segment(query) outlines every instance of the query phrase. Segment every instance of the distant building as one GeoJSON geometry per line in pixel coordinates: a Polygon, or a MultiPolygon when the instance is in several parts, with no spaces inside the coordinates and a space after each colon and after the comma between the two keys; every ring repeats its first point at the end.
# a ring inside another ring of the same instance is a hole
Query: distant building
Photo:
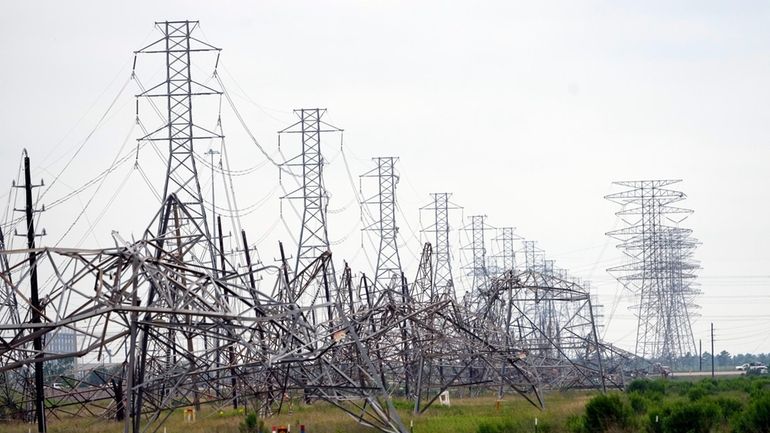
{"type": "Polygon", "coordinates": [[[75,332],[68,329],[64,328],[48,334],[44,345],[46,353],[63,354],[75,353],[77,350],[77,336],[75,332]]]}

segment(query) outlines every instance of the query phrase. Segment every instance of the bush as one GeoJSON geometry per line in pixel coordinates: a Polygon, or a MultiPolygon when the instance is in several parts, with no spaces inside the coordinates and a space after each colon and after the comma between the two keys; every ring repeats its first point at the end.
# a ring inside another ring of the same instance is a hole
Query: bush
{"type": "Polygon", "coordinates": [[[724,420],[728,420],[736,414],[740,413],[743,410],[744,406],[743,402],[739,399],[734,397],[724,396],[719,396],[721,397],[714,398],[713,401],[720,409],[722,416],[724,420]]]}
{"type": "Polygon", "coordinates": [[[716,404],[709,402],[697,402],[683,404],[672,407],[669,415],[662,420],[662,433],[709,433],[713,427],[717,425],[721,417],[720,409],[716,404]]]}
{"type": "Polygon", "coordinates": [[[754,399],[761,399],[768,391],[768,381],[764,378],[757,379],[755,378],[751,378],[754,379],[751,383],[751,387],[749,392],[750,396],[754,399]]]}
{"type": "Polygon", "coordinates": [[[239,433],[261,433],[265,431],[264,422],[258,418],[257,413],[251,412],[246,414],[243,422],[239,426],[239,433]]]}
{"type": "MultiPolygon", "coordinates": [[[[481,423],[477,429],[477,433],[512,433],[516,432],[521,431],[521,427],[517,428],[511,421],[506,421],[501,424],[492,424],[485,422],[481,423]]],[[[548,431],[547,427],[546,429],[540,431],[548,431]]]]}
{"type": "Polygon", "coordinates": [[[645,379],[636,379],[629,384],[627,388],[627,393],[636,392],[643,395],[647,396],[651,394],[665,394],[665,383],[659,379],[654,381],[645,379]]]}
{"type": "Polygon", "coordinates": [[[677,394],[681,396],[687,396],[690,389],[694,387],[694,383],[687,381],[669,381],[666,385],[666,391],[669,395],[673,394],[677,394]]]}
{"type": "Polygon", "coordinates": [[[637,392],[633,392],[628,394],[629,401],[632,409],[638,415],[644,414],[647,410],[648,404],[646,399],[642,395],[637,392]]]}
{"type": "Polygon", "coordinates": [[[572,415],[567,418],[565,425],[567,430],[572,433],[588,433],[588,432],[585,426],[585,418],[582,416],[576,416],[572,415]]]}
{"type": "Polygon", "coordinates": [[[707,395],[707,392],[703,387],[697,386],[691,388],[688,392],[688,396],[689,400],[694,402],[699,400],[703,398],[707,395]]]}
{"type": "Polygon", "coordinates": [[[634,423],[634,419],[632,410],[629,404],[618,394],[610,394],[606,395],[599,395],[593,398],[587,403],[584,424],[585,428],[590,432],[604,432],[613,429],[629,429],[633,427],[634,423]]]}
{"type": "Polygon", "coordinates": [[[491,424],[484,422],[483,422],[478,426],[477,431],[477,433],[497,433],[497,431],[496,427],[491,424]]]}
{"type": "Polygon", "coordinates": [[[736,423],[735,431],[738,433],[762,433],[770,431],[770,395],[765,395],[751,402],[749,406],[736,423]]]}
{"type": "Polygon", "coordinates": [[[665,405],[661,407],[658,407],[654,410],[650,411],[648,418],[647,430],[652,433],[663,433],[662,420],[670,416],[672,407],[671,405],[665,405]]]}

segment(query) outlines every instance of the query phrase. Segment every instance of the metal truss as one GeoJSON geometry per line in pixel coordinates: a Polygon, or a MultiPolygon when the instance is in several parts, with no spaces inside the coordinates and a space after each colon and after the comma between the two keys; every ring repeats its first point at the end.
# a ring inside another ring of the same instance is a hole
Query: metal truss
{"type": "Polygon", "coordinates": [[[545,263],[545,257],[542,250],[536,246],[536,241],[523,240],[522,243],[523,251],[525,259],[525,269],[527,270],[544,271],[546,266],[545,263]]]}
{"type": "MultiPolygon", "coordinates": [[[[193,263],[181,261],[177,252],[164,250],[164,241],[149,234],[141,241],[112,249],[84,250],[58,248],[35,249],[42,259],[34,267],[49,277],[42,323],[27,322],[0,325],[1,332],[15,335],[0,350],[0,373],[23,373],[25,366],[75,357],[101,362],[107,353],[123,354],[125,368],[113,375],[119,378],[114,389],[84,382],[66,391],[49,388],[47,396],[59,397],[45,408],[50,412],[95,413],[110,417],[125,410],[125,431],[142,432],[157,431],[173,408],[205,405],[256,404],[264,414],[279,409],[285,394],[303,392],[310,398],[326,400],[352,414],[363,423],[391,432],[405,432],[352,321],[346,317],[339,301],[321,302],[306,308],[277,299],[276,294],[286,292],[299,293],[327,279],[331,255],[325,252],[294,278],[286,278],[288,265],[268,266],[251,271],[256,274],[271,273],[279,275],[271,294],[254,289],[246,275],[228,271],[223,277],[193,263]],[[32,348],[30,343],[36,338],[52,336],[64,329],[77,334],[78,349],[75,353],[56,354],[32,348]],[[314,325],[311,318],[316,310],[337,310],[326,323],[314,325]],[[348,371],[341,369],[339,355],[346,353],[357,361],[348,371]],[[219,292],[223,296],[205,296],[219,292]]],[[[24,293],[31,277],[28,261],[23,259],[3,273],[3,281],[10,282],[14,293],[24,293]]],[[[170,195],[164,215],[187,214],[186,206],[170,195]]],[[[18,388],[16,405],[21,412],[32,400],[30,393],[18,388]]],[[[28,249],[4,251],[4,257],[18,257],[29,253],[28,249]]],[[[21,311],[30,311],[28,302],[21,311]]]]}
{"type": "Polygon", "coordinates": [[[695,271],[700,267],[692,260],[692,254],[698,243],[691,235],[691,230],[680,227],[680,223],[693,211],[675,206],[686,198],[685,193],[668,188],[680,180],[645,180],[618,182],[614,184],[624,187],[624,191],[606,196],[607,199],[621,205],[622,209],[616,213],[626,225],[622,228],[606,234],[620,241],[619,247],[628,258],[628,263],[607,270],[639,298],[639,304],[635,306],[638,322],[635,353],[645,358],[670,362],[676,358],[697,353],[691,325],[691,315],[697,307],[693,300],[699,292],[694,286],[695,271]]]}
{"type": "Polygon", "coordinates": [[[503,227],[498,230],[498,234],[493,240],[498,244],[498,253],[492,257],[494,262],[494,266],[492,266],[491,273],[494,275],[499,275],[507,271],[511,271],[515,270],[516,263],[515,260],[515,241],[522,239],[515,234],[515,228],[511,227],[503,227]]]}
{"type": "Polygon", "coordinates": [[[377,206],[377,220],[364,229],[378,232],[379,246],[374,281],[376,288],[380,290],[396,290],[400,283],[403,276],[397,241],[398,228],[396,222],[396,188],[399,178],[395,170],[395,164],[398,158],[392,157],[378,157],[373,159],[377,166],[360,177],[365,178],[376,178],[378,183],[378,190],[377,194],[363,201],[365,205],[377,206]]]}
{"type": "Polygon", "coordinates": [[[422,231],[435,234],[435,264],[433,278],[436,290],[440,293],[456,300],[455,285],[452,272],[452,256],[450,240],[450,229],[449,218],[450,210],[460,208],[449,201],[450,193],[430,193],[433,199],[432,203],[420,209],[423,211],[430,211],[433,215],[433,224],[422,231]]]}
{"type": "MultiPolygon", "coordinates": [[[[168,142],[168,161],[162,197],[167,197],[173,194],[183,203],[188,211],[191,223],[201,228],[204,236],[203,249],[194,253],[198,260],[216,266],[215,245],[209,242],[213,228],[208,225],[214,222],[207,220],[195,159],[194,141],[222,138],[221,134],[211,131],[196,124],[193,118],[193,97],[209,95],[222,95],[221,91],[212,88],[195,80],[192,73],[192,57],[193,53],[212,52],[220,53],[221,49],[204,42],[193,36],[193,32],[200,24],[196,21],[166,21],[154,23],[162,34],[161,38],[135,52],[135,56],[139,54],[161,54],[165,56],[166,76],[165,80],[141,92],[137,97],[149,99],[154,109],[160,113],[156,100],[161,99],[165,108],[165,123],[138,140],[161,141],[168,142]]],[[[160,218],[159,223],[166,219],[160,218]]]]}
{"type": "MultiPolygon", "coordinates": [[[[302,134],[302,153],[284,165],[303,168],[303,185],[287,197],[303,199],[304,215],[295,266],[290,266],[280,243],[280,261],[275,265],[252,264],[249,248],[242,248],[242,259],[224,252],[220,219],[206,216],[193,154],[195,139],[221,137],[193,124],[192,97],[220,93],[192,80],[191,54],[219,50],[193,37],[196,21],[157,23],[164,36],[136,53],[161,53],[166,55],[167,80],[138,95],[166,102],[167,123],[141,139],[169,141],[169,157],[162,203],[139,240],[128,242],[113,232],[114,247],[95,249],[37,247],[32,214],[36,212],[26,167],[27,249],[8,249],[0,232],[0,408],[12,418],[28,421],[38,419],[40,432],[46,431],[46,417],[93,416],[121,421],[125,433],[159,432],[174,409],[184,407],[251,407],[265,416],[283,411],[288,398],[328,402],[361,423],[387,433],[408,433],[394,405],[394,396],[412,401],[414,413],[425,413],[445,390],[470,395],[517,395],[542,409],[541,389],[621,386],[639,360],[598,340],[590,292],[544,259],[532,243],[525,243],[525,269],[515,268],[512,229],[502,228],[500,259],[494,273],[488,268],[484,216],[471,217],[470,273],[475,281],[461,303],[454,294],[449,237],[449,193],[433,194],[433,203],[425,208],[434,211],[435,246],[425,243],[414,279],[409,283],[402,271],[397,245],[395,157],[374,158],[377,166],[361,177],[377,179],[378,191],[363,204],[377,206],[377,220],[366,228],[380,234],[378,258],[373,280],[344,264],[339,280],[335,276],[326,227],[326,205],[320,135],[336,129],[322,122],[323,109],[298,109],[299,122],[280,132],[302,134]],[[77,347],[54,351],[53,342],[64,334],[74,336],[77,347]],[[50,370],[65,360],[76,359],[79,367],[50,370]],[[215,219],[220,237],[212,237],[215,219]]],[[[685,263],[694,245],[687,231],[668,231],[656,244],[666,246],[666,260],[682,264],[667,269],[678,290],[687,290],[690,269],[685,263]]]]}
{"type": "Polygon", "coordinates": [[[486,215],[476,215],[468,217],[471,222],[463,228],[470,240],[470,243],[461,248],[470,252],[470,263],[466,265],[467,275],[471,277],[471,282],[470,289],[466,291],[463,302],[470,308],[475,308],[470,305],[477,302],[484,296],[489,289],[490,275],[487,259],[487,254],[485,232],[491,228],[486,225],[486,215]]]}
{"type": "Polygon", "coordinates": [[[283,166],[301,168],[302,178],[302,186],[288,194],[283,198],[302,200],[303,206],[303,214],[296,260],[295,272],[303,269],[323,253],[330,250],[327,223],[327,210],[329,197],[323,181],[323,168],[325,164],[321,148],[321,139],[322,133],[331,132],[340,132],[341,130],[322,121],[322,117],[326,113],[326,109],[315,108],[294,110],[295,114],[299,117],[299,121],[280,131],[279,134],[301,134],[301,152],[296,156],[286,161],[283,166]]]}

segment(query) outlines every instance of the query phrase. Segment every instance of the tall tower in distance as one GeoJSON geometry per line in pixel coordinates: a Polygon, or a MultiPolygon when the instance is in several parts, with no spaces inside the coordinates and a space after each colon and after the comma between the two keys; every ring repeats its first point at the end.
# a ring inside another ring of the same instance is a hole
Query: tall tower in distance
{"type": "Polygon", "coordinates": [[[449,201],[451,193],[431,193],[432,202],[420,209],[430,212],[434,223],[423,230],[425,232],[434,233],[434,239],[433,250],[435,258],[435,263],[433,279],[433,283],[437,293],[441,296],[447,296],[451,299],[456,299],[455,284],[453,276],[451,251],[449,214],[451,210],[460,208],[449,201]]]}
{"type": "Polygon", "coordinates": [[[627,263],[607,270],[640,300],[635,308],[638,320],[635,353],[645,358],[670,363],[676,358],[697,352],[691,324],[691,315],[697,307],[694,301],[698,292],[693,286],[695,271],[699,268],[691,256],[699,242],[691,237],[691,230],[679,226],[693,211],[675,205],[686,198],[685,193],[669,188],[681,180],[643,180],[614,182],[625,190],[604,197],[622,207],[616,214],[626,226],[606,234],[620,242],[618,246],[627,257],[627,263]]]}
{"type": "Polygon", "coordinates": [[[301,184],[299,188],[288,193],[284,198],[301,200],[303,204],[302,224],[297,249],[296,264],[294,270],[295,274],[300,272],[323,253],[330,250],[327,222],[327,210],[329,197],[323,181],[323,171],[325,163],[321,147],[321,137],[323,133],[341,131],[322,121],[322,117],[326,113],[326,109],[314,108],[293,110],[299,119],[296,123],[280,131],[279,134],[299,134],[301,138],[301,152],[296,156],[286,161],[283,166],[297,168],[301,173],[301,184]]]}
{"type": "Polygon", "coordinates": [[[375,277],[374,281],[377,289],[382,290],[393,289],[392,284],[395,281],[401,282],[402,271],[397,242],[398,229],[395,216],[397,207],[396,200],[396,188],[399,178],[395,170],[396,157],[375,157],[376,167],[360,177],[365,178],[376,178],[378,185],[378,191],[376,195],[364,200],[364,204],[376,206],[378,211],[378,219],[364,229],[377,232],[380,240],[375,271],[375,277]]]}
{"type": "Polygon", "coordinates": [[[168,142],[168,160],[162,199],[166,200],[169,196],[174,195],[178,203],[184,205],[186,212],[179,213],[168,206],[162,206],[157,236],[162,237],[169,233],[167,242],[187,243],[176,247],[180,251],[189,251],[191,246],[196,243],[206,244],[202,252],[192,252],[198,260],[211,266],[215,266],[214,249],[211,233],[215,230],[208,225],[215,222],[207,220],[195,159],[194,141],[221,138],[221,134],[211,131],[196,124],[193,119],[193,97],[208,95],[220,95],[222,92],[196,81],[192,74],[192,55],[207,52],[218,53],[222,50],[191,36],[200,23],[196,21],[167,21],[154,23],[162,34],[161,38],[139,50],[134,54],[161,54],[165,56],[165,80],[141,92],[137,97],[149,99],[156,109],[155,101],[160,100],[165,108],[165,123],[138,140],[168,142]],[[186,241],[177,232],[186,225],[185,232],[192,233],[186,241]],[[176,215],[167,215],[170,211],[176,215]]]}

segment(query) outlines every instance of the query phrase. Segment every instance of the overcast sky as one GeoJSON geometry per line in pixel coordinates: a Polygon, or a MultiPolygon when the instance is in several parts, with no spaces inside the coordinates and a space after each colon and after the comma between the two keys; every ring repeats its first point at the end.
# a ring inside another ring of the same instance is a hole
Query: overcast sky
{"type": "MultiPolygon", "coordinates": [[[[694,321],[695,339],[707,339],[709,322],[715,322],[718,348],[734,352],[770,352],[770,222],[767,199],[770,193],[770,4],[761,1],[527,2],[338,1],[272,2],[45,1],[4,3],[0,19],[0,42],[2,46],[0,180],[9,184],[16,176],[22,147],[30,150],[36,177],[56,182],[41,202],[51,204],[111,166],[116,156],[134,154],[106,179],[40,217],[48,245],[56,243],[82,211],[61,245],[109,246],[111,230],[138,238],[159,206],[148,183],[162,190],[163,162],[148,145],[136,151],[135,94],[162,79],[163,69],[157,58],[139,57],[136,80],[130,80],[134,51],[160,37],[153,21],[201,20],[200,38],[223,49],[218,72],[255,138],[277,159],[276,131],[294,122],[292,108],[328,108],[326,120],[344,130],[345,165],[338,134],[325,136],[326,178],[332,199],[329,227],[336,257],[345,257],[365,272],[374,258],[369,234],[361,234],[360,211],[353,192],[359,188],[358,176],[373,167],[370,156],[399,156],[402,258],[410,276],[424,237],[418,209],[429,202],[429,192],[450,192],[461,209],[453,217],[453,241],[457,247],[467,242],[457,231],[470,215],[485,214],[493,227],[516,226],[518,235],[536,242],[557,265],[590,282],[605,308],[606,338],[632,350],[636,320],[628,308],[634,301],[604,270],[624,260],[604,233],[618,227],[614,204],[604,200],[613,180],[675,178],[695,213],[684,223],[703,244],[695,254],[700,263],[700,316],[694,321]]],[[[276,240],[290,241],[299,223],[290,204],[283,203],[284,220],[280,218],[278,171],[261,154],[225,102],[222,119],[240,209],[249,209],[242,222],[265,262],[278,256],[276,240]]],[[[196,121],[213,128],[219,100],[196,102],[196,121]]],[[[212,84],[213,58],[196,57],[196,79],[212,84]]],[[[160,123],[150,106],[140,105],[140,120],[149,127],[160,123]]],[[[211,192],[210,172],[200,166],[203,193],[211,192]]],[[[281,149],[286,158],[298,152],[297,144],[286,140],[281,149]]],[[[217,205],[225,207],[224,189],[217,180],[217,205]]],[[[221,147],[221,143],[200,143],[197,152],[221,147]]],[[[285,190],[293,190],[292,179],[282,178],[285,190]]],[[[4,209],[9,197],[3,188],[0,199],[4,209]]],[[[461,255],[458,251],[455,272],[461,274],[461,255]]]]}

